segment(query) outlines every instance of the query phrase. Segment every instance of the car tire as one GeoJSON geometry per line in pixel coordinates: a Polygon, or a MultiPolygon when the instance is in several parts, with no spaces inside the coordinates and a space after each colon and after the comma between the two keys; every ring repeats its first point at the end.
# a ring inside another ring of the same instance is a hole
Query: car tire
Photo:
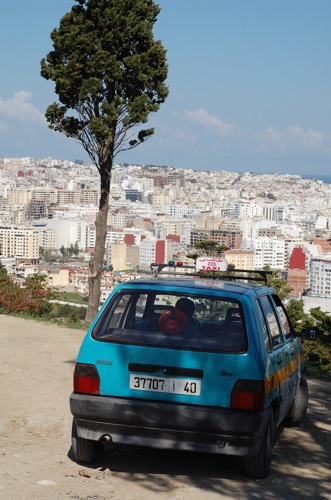
{"type": "Polygon", "coordinates": [[[286,420],[286,424],[290,426],[296,426],[300,424],[303,420],[307,412],[309,395],[308,385],[306,377],[302,375],[293,404],[290,412],[286,420]]]}
{"type": "Polygon", "coordinates": [[[78,436],[75,420],[73,420],[72,429],[72,450],[74,454],[77,461],[83,463],[92,463],[96,462],[101,458],[103,451],[104,446],[101,442],[97,441],[89,440],[78,436]]]}
{"type": "Polygon", "coordinates": [[[271,462],[272,452],[274,441],[274,428],[273,417],[271,416],[267,425],[261,446],[259,452],[254,456],[245,458],[244,465],[245,472],[246,476],[256,479],[262,479],[268,476],[271,468],[271,462]]]}

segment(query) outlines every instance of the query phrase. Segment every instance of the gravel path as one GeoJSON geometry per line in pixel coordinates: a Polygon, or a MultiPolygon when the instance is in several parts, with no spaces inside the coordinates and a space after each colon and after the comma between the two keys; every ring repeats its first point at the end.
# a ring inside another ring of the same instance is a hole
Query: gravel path
{"type": "Polygon", "coordinates": [[[272,472],[266,480],[249,480],[244,476],[237,460],[211,456],[150,450],[118,448],[114,454],[107,450],[102,461],[94,466],[83,466],[74,462],[70,452],[71,417],[69,403],[74,363],[84,332],[62,328],[33,321],[0,315],[0,373],[1,377],[0,434],[0,500],[56,500],[60,499],[91,500],[121,499],[136,500],[172,499],[177,500],[242,499],[331,499],[331,395],[330,384],[310,380],[310,404],[307,416],[299,429],[285,428],[274,447],[272,472]]]}

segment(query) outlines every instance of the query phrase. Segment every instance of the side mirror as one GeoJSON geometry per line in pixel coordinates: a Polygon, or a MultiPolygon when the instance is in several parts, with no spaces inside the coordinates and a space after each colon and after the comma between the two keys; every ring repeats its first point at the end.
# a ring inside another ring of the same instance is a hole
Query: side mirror
{"type": "Polygon", "coordinates": [[[311,328],[307,328],[301,332],[298,334],[297,334],[301,339],[306,340],[316,340],[317,336],[317,330],[311,328]]]}

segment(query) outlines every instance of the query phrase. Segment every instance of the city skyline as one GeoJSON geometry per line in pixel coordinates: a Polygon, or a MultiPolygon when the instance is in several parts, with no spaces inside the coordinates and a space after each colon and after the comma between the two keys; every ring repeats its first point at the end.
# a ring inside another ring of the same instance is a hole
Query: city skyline
{"type": "MultiPolygon", "coordinates": [[[[275,271],[285,273],[294,296],[307,298],[306,305],[318,302],[329,311],[330,281],[331,258],[330,229],[331,211],[330,184],[296,175],[282,174],[260,174],[206,171],[133,165],[115,165],[107,221],[105,262],[117,273],[103,276],[103,300],[108,296],[120,272],[126,280],[128,273],[149,272],[151,262],[163,263],[173,260],[191,264],[189,254],[198,242],[212,240],[229,249],[225,251],[225,259],[239,269],[262,269],[266,266],[275,271]]],[[[75,286],[83,295],[88,293],[88,262],[96,244],[95,218],[98,212],[99,186],[97,168],[88,164],[79,165],[52,159],[13,158],[1,160],[0,195],[0,260],[18,279],[23,280],[33,273],[45,272],[53,286],[75,286]],[[76,247],[78,251],[77,259],[66,264],[66,259],[76,247]],[[69,276],[68,265],[73,266],[69,276]]]]}
{"type": "MultiPolygon", "coordinates": [[[[328,24],[331,12],[331,4],[322,0],[268,0],[207,0],[159,0],[161,11],[155,26],[155,38],[161,40],[168,53],[170,96],[157,113],[151,117],[149,124],[156,127],[156,133],[146,144],[116,157],[115,162],[166,165],[187,169],[266,173],[293,173],[301,175],[328,175],[330,171],[331,150],[330,103],[328,97],[330,85],[330,69],[327,64],[331,36],[328,24]]],[[[30,0],[12,0],[12,2],[0,3],[1,29],[0,41],[5,48],[0,55],[2,78],[0,82],[0,157],[52,157],[65,160],[89,160],[80,144],[48,129],[44,116],[46,107],[57,99],[52,82],[48,82],[40,76],[40,61],[51,49],[50,31],[57,26],[61,18],[75,4],[74,0],[30,0]]]]}

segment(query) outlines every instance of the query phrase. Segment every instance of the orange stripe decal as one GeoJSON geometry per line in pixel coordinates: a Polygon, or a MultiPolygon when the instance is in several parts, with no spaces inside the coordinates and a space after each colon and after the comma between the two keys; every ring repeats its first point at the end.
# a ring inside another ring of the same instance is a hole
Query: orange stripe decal
{"type": "Polygon", "coordinates": [[[303,356],[302,353],[298,353],[296,357],[290,360],[287,364],[272,375],[264,379],[264,386],[265,394],[267,394],[273,390],[273,389],[277,388],[289,378],[293,372],[294,372],[301,366],[303,356]]]}

